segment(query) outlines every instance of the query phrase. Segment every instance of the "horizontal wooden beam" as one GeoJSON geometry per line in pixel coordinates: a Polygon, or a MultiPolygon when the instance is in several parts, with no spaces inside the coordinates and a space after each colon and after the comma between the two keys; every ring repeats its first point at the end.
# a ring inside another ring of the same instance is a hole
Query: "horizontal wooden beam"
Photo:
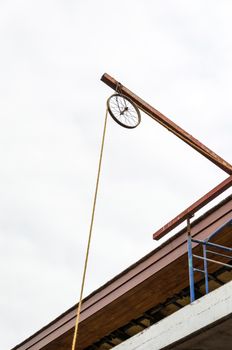
{"type": "Polygon", "coordinates": [[[230,175],[232,175],[232,165],[227,162],[195,138],[165,116],[146,102],[132,92],[124,86],[109,75],[105,73],[102,77],[101,80],[115,91],[120,91],[124,95],[128,97],[142,110],[148,115],[167,129],[181,139],[186,143],[204,156],[230,175]]]}
{"type": "Polygon", "coordinates": [[[163,226],[163,227],[153,234],[153,239],[158,240],[165,236],[168,233],[175,228],[189,217],[193,215],[199,210],[226,190],[231,187],[232,183],[232,175],[218,185],[209,192],[202,197],[185,210],[177,216],[167,224],[163,226]]]}

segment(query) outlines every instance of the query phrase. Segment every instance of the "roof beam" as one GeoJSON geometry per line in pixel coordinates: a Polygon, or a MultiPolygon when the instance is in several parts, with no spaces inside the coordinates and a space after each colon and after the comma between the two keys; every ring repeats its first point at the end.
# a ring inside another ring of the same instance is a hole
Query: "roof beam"
{"type": "Polygon", "coordinates": [[[202,197],[185,210],[177,216],[167,224],[153,234],[153,239],[158,240],[164,236],[184,221],[189,217],[199,210],[226,190],[232,185],[232,175],[218,185],[209,192],[202,197]]]}
{"type": "Polygon", "coordinates": [[[232,165],[227,162],[203,144],[195,138],[165,116],[146,102],[132,92],[112,77],[106,73],[101,77],[102,81],[114,90],[117,91],[120,87],[120,93],[128,97],[143,111],[153,119],[166,128],[175,135],[197,151],[220,168],[226,172],[230,175],[232,175],[232,165]]]}

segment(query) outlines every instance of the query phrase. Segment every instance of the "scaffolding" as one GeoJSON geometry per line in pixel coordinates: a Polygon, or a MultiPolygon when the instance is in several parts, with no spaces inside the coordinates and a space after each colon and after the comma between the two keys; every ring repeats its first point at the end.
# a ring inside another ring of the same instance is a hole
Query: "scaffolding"
{"type": "Polygon", "coordinates": [[[232,228],[232,219],[231,219],[221,226],[208,237],[204,240],[200,240],[192,238],[190,231],[188,237],[188,260],[189,274],[190,294],[190,298],[191,304],[195,299],[195,284],[194,273],[198,272],[204,275],[205,283],[205,293],[208,294],[209,292],[209,279],[208,266],[208,262],[215,264],[221,265],[229,269],[232,269],[232,264],[226,263],[232,261],[232,248],[211,242],[211,240],[221,233],[224,228],[228,227],[232,228]],[[197,244],[202,246],[202,255],[193,254],[193,244],[197,244]],[[194,258],[198,260],[203,260],[203,269],[200,269],[194,266],[194,258]],[[209,258],[208,255],[210,254],[222,258],[228,262],[225,262],[209,258]],[[226,253],[231,253],[231,255],[225,254],[226,253]]]}

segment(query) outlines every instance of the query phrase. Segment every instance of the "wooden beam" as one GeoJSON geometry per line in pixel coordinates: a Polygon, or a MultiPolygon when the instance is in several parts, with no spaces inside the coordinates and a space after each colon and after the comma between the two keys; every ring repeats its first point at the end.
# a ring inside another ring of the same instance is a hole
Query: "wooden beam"
{"type": "Polygon", "coordinates": [[[163,226],[163,227],[153,234],[153,239],[158,240],[163,237],[173,229],[176,227],[192,215],[211,201],[230,187],[231,187],[232,183],[232,175],[218,185],[209,192],[202,197],[189,207],[177,216],[167,224],[163,226]]]}
{"type": "Polygon", "coordinates": [[[232,165],[227,162],[195,138],[165,116],[146,102],[132,92],[124,86],[109,75],[105,73],[102,77],[101,80],[115,91],[119,89],[122,94],[128,97],[142,110],[148,115],[166,128],[171,132],[181,139],[186,143],[204,156],[230,175],[232,175],[232,165]]]}

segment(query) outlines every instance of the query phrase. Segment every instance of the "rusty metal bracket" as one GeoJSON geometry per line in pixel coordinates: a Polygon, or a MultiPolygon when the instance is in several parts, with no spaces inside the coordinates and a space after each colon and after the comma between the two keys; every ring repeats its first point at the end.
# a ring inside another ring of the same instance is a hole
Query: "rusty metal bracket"
{"type": "Polygon", "coordinates": [[[181,139],[186,143],[212,162],[230,175],[232,175],[232,165],[227,162],[195,138],[165,116],[146,102],[132,92],[124,86],[109,75],[105,73],[102,77],[101,80],[110,87],[116,91],[120,88],[120,92],[124,95],[128,97],[142,110],[148,115],[171,132],[181,139]]]}

